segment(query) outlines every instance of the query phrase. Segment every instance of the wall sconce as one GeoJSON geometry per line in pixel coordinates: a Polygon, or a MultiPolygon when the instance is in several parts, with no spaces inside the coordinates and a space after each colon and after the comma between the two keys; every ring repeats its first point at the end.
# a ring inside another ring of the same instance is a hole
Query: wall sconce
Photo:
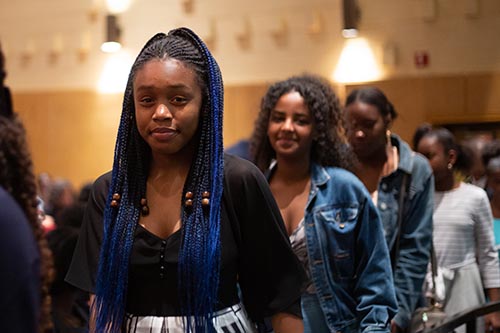
{"type": "Polygon", "coordinates": [[[236,38],[240,47],[245,50],[249,49],[251,45],[251,39],[252,35],[250,22],[248,18],[243,19],[243,31],[239,33],[236,34],[236,38]]]}
{"type": "Polygon", "coordinates": [[[49,62],[50,64],[54,64],[57,62],[63,51],[64,46],[63,45],[63,38],[61,34],[57,34],[53,36],[51,48],[49,52],[49,62]]]}
{"type": "Polygon", "coordinates": [[[117,17],[118,16],[110,14],[106,16],[106,38],[105,42],[101,46],[101,51],[108,53],[118,52],[121,48],[121,44],[120,40],[121,34],[121,28],[118,26],[117,17]]]}
{"type": "Polygon", "coordinates": [[[181,0],[181,2],[183,9],[186,14],[191,14],[194,10],[194,0],[181,0]]]}
{"type": "Polygon", "coordinates": [[[26,44],[22,52],[21,53],[21,62],[23,66],[27,66],[31,61],[36,51],[36,47],[35,43],[33,39],[29,39],[26,44]]]}
{"type": "Polygon", "coordinates": [[[342,34],[344,38],[354,38],[358,36],[358,25],[360,17],[360,9],[358,5],[357,0],[342,0],[343,9],[343,27],[342,34]]]}
{"type": "Polygon", "coordinates": [[[82,63],[86,61],[91,48],[91,35],[89,31],[86,31],[82,33],[80,45],[77,49],[77,57],[78,61],[82,63]]]}
{"type": "Polygon", "coordinates": [[[324,20],[322,15],[319,11],[315,11],[312,16],[312,20],[308,28],[308,34],[312,36],[316,36],[322,33],[324,29],[324,20]]]}
{"type": "Polygon", "coordinates": [[[286,19],[282,18],[278,27],[275,29],[271,31],[271,35],[274,39],[277,45],[282,46],[286,45],[287,41],[289,27],[288,29],[288,23],[286,19]]]}
{"type": "Polygon", "coordinates": [[[202,38],[205,43],[212,52],[215,48],[217,31],[216,30],[216,24],[215,19],[211,18],[209,22],[209,33],[202,37],[202,38]]]}

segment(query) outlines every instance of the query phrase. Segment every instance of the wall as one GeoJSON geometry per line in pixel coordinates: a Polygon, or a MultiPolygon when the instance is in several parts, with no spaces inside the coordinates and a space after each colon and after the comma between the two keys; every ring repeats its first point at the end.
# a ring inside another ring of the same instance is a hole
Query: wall
{"type": "MultiPolygon", "coordinates": [[[[0,0],[0,40],[6,50],[8,75],[7,82],[14,94],[14,105],[26,124],[37,172],[46,171],[54,175],[67,177],[78,184],[94,178],[110,168],[121,103],[121,94],[101,94],[97,88],[107,61],[115,57],[101,53],[98,48],[104,37],[104,8],[101,0],[49,1],[18,0],[14,1],[0,0]],[[54,47],[62,46],[61,52],[54,56],[54,47]],[[89,52],[79,53],[82,46],[89,52]]],[[[359,0],[361,10],[360,33],[369,42],[382,75],[371,83],[382,87],[401,113],[393,128],[407,140],[421,121],[445,122],[492,121],[500,119],[500,45],[497,41],[500,30],[500,0],[359,0]],[[420,69],[414,65],[414,53],[425,50],[429,56],[429,66],[420,69]]],[[[194,9],[188,14],[181,5],[187,1],[135,0],[128,11],[119,16],[123,31],[124,55],[133,58],[151,34],[183,25],[191,27],[207,40],[222,69],[226,87],[225,140],[226,145],[250,135],[260,100],[269,83],[307,70],[331,78],[346,40],[340,36],[341,23],[340,0],[313,0],[233,1],[215,0],[193,1],[194,9]],[[248,36],[248,48],[239,42],[238,36],[248,36]],[[318,34],[310,33],[311,25],[320,22],[318,34]],[[283,38],[275,38],[283,25],[286,20],[283,38]],[[245,34],[247,22],[249,34],[245,34]]],[[[336,88],[342,99],[357,83],[337,83],[336,88]]],[[[126,67],[119,74],[126,76],[126,67]]]]}

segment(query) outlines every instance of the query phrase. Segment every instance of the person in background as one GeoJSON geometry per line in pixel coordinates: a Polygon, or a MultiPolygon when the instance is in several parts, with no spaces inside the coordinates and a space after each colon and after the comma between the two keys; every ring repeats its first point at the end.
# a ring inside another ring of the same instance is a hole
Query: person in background
{"type": "Polygon", "coordinates": [[[76,202],[76,198],[73,186],[69,180],[61,178],[55,178],[51,183],[49,188],[49,192],[48,201],[44,204],[46,205],[45,209],[46,213],[54,218],[56,225],[59,225],[60,213],[63,209],[72,205],[76,202]]]}
{"type": "Polygon", "coordinates": [[[482,156],[483,155],[483,151],[488,143],[492,141],[491,135],[482,134],[478,134],[473,136],[462,141],[461,147],[470,150],[469,155],[471,159],[471,164],[470,169],[465,176],[467,177],[467,181],[481,188],[486,189],[486,184],[487,180],[486,171],[482,156]]]}
{"type": "MultiPolygon", "coordinates": [[[[500,301],[500,270],[498,254],[494,246],[492,215],[488,198],[484,190],[474,185],[465,183],[459,180],[455,173],[469,170],[471,162],[470,158],[464,154],[451,132],[443,128],[430,129],[422,136],[416,148],[419,152],[428,158],[434,173],[435,181],[433,224],[434,229],[433,240],[440,281],[435,282],[444,286],[443,298],[436,301],[443,303],[445,312],[450,316],[485,303],[485,290],[490,301],[500,301]]],[[[485,332],[495,332],[500,330],[500,312],[496,312],[483,316],[486,320],[485,332]]],[[[478,321],[478,332],[482,331],[483,321],[481,317],[478,321]]],[[[466,327],[462,326],[456,332],[464,332],[466,327]]]]}
{"type": "Polygon", "coordinates": [[[248,139],[242,139],[230,146],[225,149],[225,152],[229,154],[235,155],[248,160],[251,160],[250,149],[250,140],[248,139]]]}
{"type": "Polygon", "coordinates": [[[102,332],[255,332],[254,323],[270,315],[275,332],[302,332],[300,302],[304,273],[290,246],[279,211],[265,178],[253,164],[237,157],[223,154],[222,134],[223,98],[223,84],[218,65],[201,39],[186,27],[154,35],[144,46],[132,67],[125,94],[112,171],[98,178],[94,184],[75,252],[66,281],[95,295],[92,310],[91,331],[102,332]],[[243,297],[238,299],[238,285],[243,297]]]}
{"type": "Polygon", "coordinates": [[[9,90],[3,85],[6,74],[3,52],[0,47],[0,77],[1,81],[0,100],[0,266],[2,270],[0,277],[0,310],[1,332],[8,332],[31,333],[35,332],[44,333],[49,332],[52,326],[50,318],[50,302],[49,289],[53,273],[51,255],[38,218],[36,185],[31,158],[28,149],[24,127],[17,115],[13,112],[9,90]]]}
{"type": "Polygon", "coordinates": [[[384,228],[386,241],[391,255],[398,306],[398,312],[392,323],[392,332],[400,332],[407,328],[412,315],[422,297],[422,287],[425,277],[430,256],[432,235],[433,183],[432,170],[425,158],[411,150],[408,144],[389,130],[397,116],[395,108],[380,89],[373,87],[364,87],[351,92],[346,99],[345,108],[347,135],[350,144],[357,158],[354,168],[354,172],[366,186],[379,210],[384,228]]]}
{"type": "Polygon", "coordinates": [[[254,162],[267,175],[271,190],[278,204],[295,253],[308,273],[307,289],[302,296],[302,314],[306,333],[347,332],[389,332],[391,320],[397,308],[393,284],[389,253],[383,237],[383,230],[378,213],[362,183],[351,173],[344,168],[348,166],[349,154],[342,131],[342,119],[338,99],[327,81],[319,76],[305,74],[274,83],[262,98],[261,109],[255,124],[251,147],[254,162]]]}
{"type": "Polygon", "coordinates": [[[486,189],[489,196],[493,219],[493,224],[495,243],[496,248],[500,256],[500,140],[496,139],[485,145],[482,155],[482,161],[485,167],[486,173],[486,189]]]}

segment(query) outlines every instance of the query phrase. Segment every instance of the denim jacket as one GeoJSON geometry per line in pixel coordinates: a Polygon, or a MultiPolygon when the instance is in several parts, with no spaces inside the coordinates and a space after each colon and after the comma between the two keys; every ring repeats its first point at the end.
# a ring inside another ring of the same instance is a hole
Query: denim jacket
{"type": "Polygon", "coordinates": [[[394,319],[398,325],[403,328],[407,327],[412,314],[422,294],[422,286],[426,273],[429,260],[432,235],[432,226],[434,181],[431,168],[427,160],[419,154],[412,151],[408,144],[392,133],[391,138],[393,146],[397,147],[399,154],[399,164],[397,170],[383,178],[379,184],[377,205],[382,221],[388,246],[396,260],[394,272],[394,279],[398,304],[398,313],[394,319]],[[399,195],[404,173],[408,175],[407,186],[402,217],[401,232],[398,228],[399,195]],[[397,255],[393,254],[398,232],[400,232],[399,250],[397,255]]]}
{"type": "Polygon", "coordinates": [[[379,215],[366,189],[356,176],[343,169],[312,164],[311,169],[311,189],[305,211],[304,219],[306,240],[312,282],[316,290],[321,308],[330,331],[335,332],[390,332],[390,322],[397,310],[397,306],[389,253],[384,239],[383,230],[379,215]]]}

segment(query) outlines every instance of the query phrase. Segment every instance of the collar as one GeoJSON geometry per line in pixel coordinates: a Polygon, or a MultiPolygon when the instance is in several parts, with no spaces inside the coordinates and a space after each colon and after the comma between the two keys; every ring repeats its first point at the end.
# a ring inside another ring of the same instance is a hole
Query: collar
{"type": "Polygon", "coordinates": [[[414,153],[406,142],[402,140],[399,136],[395,134],[391,134],[391,144],[397,148],[399,153],[399,160],[398,169],[406,173],[410,174],[413,167],[413,157],[414,153]]]}

